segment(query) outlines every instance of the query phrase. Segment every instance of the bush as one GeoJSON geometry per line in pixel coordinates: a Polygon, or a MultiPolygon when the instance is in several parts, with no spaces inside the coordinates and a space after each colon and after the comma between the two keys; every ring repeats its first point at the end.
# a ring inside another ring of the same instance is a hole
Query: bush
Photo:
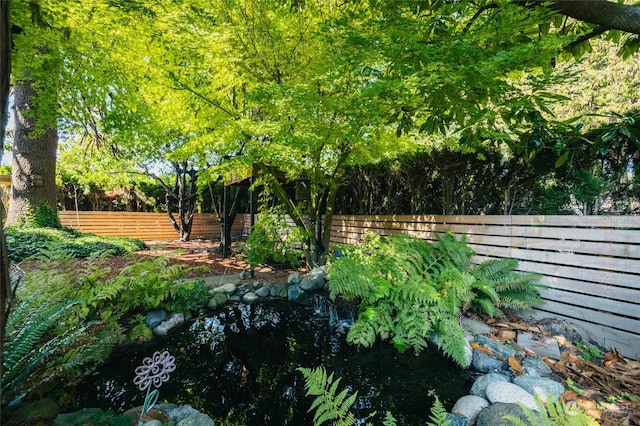
{"type": "Polygon", "coordinates": [[[33,227],[8,227],[5,231],[9,261],[14,264],[36,256],[46,247],[50,247],[53,243],[57,249],[66,252],[73,257],[88,257],[100,252],[109,251],[115,255],[123,255],[143,249],[146,245],[140,240],[127,238],[107,237],[102,237],[92,234],[82,233],[69,228],[33,227]]]}
{"type": "Polygon", "coordinates": [[[541,286],[533,282],[538,275],[514,273],[517,261],[502,260],[471,267],[470,260],[475,252],[463,241],[459,241],[451,234],[444,234],[435,244],[404,235],[385,237],[368,234],[361,245],[342,249],[345,255],[331,263],[329,271],[329,285],[331,298],[339,296],[360,301],[359,316],[346,337],[353,343],[371,346],[377,338],[388,339],[400,352],[410,348],[417,352],[426,347],[432,336],[438,335],[441,350],[461,365],[465,363],[466,340],[457,318],[466,309],[479,309],[490,315],[501,315],[500,308],[526,308],[541,301],[537,291],[541,286]]]}
{"type": "Polygon", "coordinates": [[[269,263],[287,263],[292,266],[296,266],[300,264],[300,260],[304,254],[301,248],[304,240],[303,236],[298,228],[290,226],[287,222],[285,214],[276,209],[272,209],[261,213],[259,218],[247,239],[247,259],[249,264],[253,266],[269,263]]]}

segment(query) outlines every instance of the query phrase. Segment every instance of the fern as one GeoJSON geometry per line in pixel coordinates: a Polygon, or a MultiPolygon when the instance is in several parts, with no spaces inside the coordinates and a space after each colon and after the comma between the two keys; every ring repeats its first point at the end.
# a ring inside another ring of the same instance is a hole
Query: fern
{"type": "Polygon", "coordinates": [[[546,408],[538,396],[535,397],[537,410],[535,411],[521,404],[520,405],[524,418],[513,415],[504,416],[503,420],[508,420],[516,426],[597,426],[600,424],[588,415],[578,407],[569,408],[561,399],[554,401],[549,397],[546,408]]]}
{"type": "Polygon", "coordinates": [[[502,259],[500,260],[489,260],[469,270],[475,279],[472,288],[475,293],[475,297],[471,308],[479,312],[483,312],[492,317],[505,315],[501,309],[531,310],[532,306],[544,304],[539,294],[540,290],[547,287],[536,282],[541,277],[537,274],[515,271],[519,261],[512,259],[502,259]]]}
{"type": "Polygon", "coordinates": [[[7,396],[12,397],[9,405],[14,405],[26,395],[26,391],[20,391],[20,384],[40,363],[59,348],[49,340],[49,344],[41,342],[49,330],[55,325],[57,321],[71,310],[78,302],[74,301],[49,307],[35,307],[27,301],[19,303],[14,309],[7,322],[6,335],[6,341],[4,347],[4,355],[2,383],[2,397],[3,403],[7,396]],[[13,316],[21,318],[21,323],[16,321],[13,316]]]}
{"type": "Polygon", "coordinates": [[[390,412],[386,412],[385,415],[385,417],[383,421],[383,426],[395,426],[397,425],[397,421],[390,412]]]}
{"type": "Polygon", "coordinates": [[[502,309],[528,309],[543,302],[538,292],[543,286],[536,283],[538,275],[516,272],[517,260],[493,260],[471,268],[470,261],[475,252],[462,239],[458,241],[452,233],[445,233],[434,244],[404,235],[385,237],[367,234],[362,245],[343,248],[345,255],[330,264],[329,279],[330,296],[360,301],[359,317],[346,338],[353,343],[371,346],[377,338],[389,339],[400,352],[412,347],[417,353],[424,348],[433,332],[441,336],[440,344],[443,352],[461,364],[465,361],[466,343],[456,318],[466,309],[473,308],[494,317],[502,315],[502,309]]]}
{"type": "Polygon", "coordinates": [[[305,386],[307,390],[307,396],[316,396],[308,412],[315,411],[314,418],[314,425],[318,426],[330,421],[336,421],[331,424],[339,426],[349,426],[355,424],[355,416],[349,411],[357,397],[357,392],[348,397],[348,387],[338,393],[340,378],[335,380],[332,372],[329,376],[323,367],[319,367],[315,369],[309,369],[300,367],[298,369],[303,375],[305,379],[305,386]]]}
{"type": "Polygon", "coordinates": [[[430,409],[431,414],[430,418],[431,422],[427,423],[427,426],[447,426],[450,424],[450,420],[447,419],[447,413],[442,403],[436,395],[434,403],[430,409]]]}
{"type": "Polygon", "coordinates": [[[401,352],[411,347],[416,353],[425,348],[430,337],[437,332],[443,337],[442,346],[447,354],[460,363],[464,363],[466,342],[458,337],[464,335],[456,320],[463,307],[474,298],[472,286],[476,278],[465,270],[473,251],[462,241],[458,241],[450,234],[446,234],[433,244],[422,240],[401,235],[390,237],[367,236],[363,245],[345,250],[346,255],[333,263],[330,269],[330,296],[360,300],[360,310],[358,318],[347,336],[349,342],[371,346],[377,338],[388,339],[401,352]],[[454,333],[441,334],[441,330],[450,326],[458,327],[454,333]]]}

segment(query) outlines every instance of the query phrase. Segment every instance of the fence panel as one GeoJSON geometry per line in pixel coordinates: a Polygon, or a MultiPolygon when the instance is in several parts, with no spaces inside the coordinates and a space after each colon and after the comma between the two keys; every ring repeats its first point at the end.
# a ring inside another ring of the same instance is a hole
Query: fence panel
{"type": "MultiPolygon", "coordinates": [[[[59,216],[62,224],[80,231],[94,233],[98,235],[137,238],[144,240],[174,240],[179,238],[178,233],[173,227],[166,213],[132,212],[70,211],[60,211],[59,216]]],[[[220,237],[220,225],[216,214],[195,214],[191,235],[191,239],[212,239],[220,237]]],[[[241,234],[245,219],[239,214],[232,227],[232,236],[241,234]]]]}
{"type": "Polygon", "coordinates": [[[640,216],[496,216],[394,215],[390,216],[335,216],[332,223],[331,239],[332,243],[351,244],[361,241],[367,232],[385,235],[404,233],[428,240],[435,240],[438,234],[448,231],[464,237],[477,254],[472,261],[476,263],[495,258],[514,258],[519,260],[519,270],[542,273],[542,282],[550,288],[542,293],[546,303],[536,309],[536,318],[557,317],[568,320],[584,328],[604,347],[615,347],[625,356],[640,360],[640,216]]]}

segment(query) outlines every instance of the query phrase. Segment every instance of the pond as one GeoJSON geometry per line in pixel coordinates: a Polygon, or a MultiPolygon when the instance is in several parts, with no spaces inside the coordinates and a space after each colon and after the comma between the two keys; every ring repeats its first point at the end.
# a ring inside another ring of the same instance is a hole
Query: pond
{"type": "Polygon", "coordinates": [[[429,409],[436,393],[449,410],[459,397],[467,394],[471,385],[470,374],[434,350],[426,350],[416,357],[411,351],[401,354],[387,343],[380,343],[371,348],[356,347],[345,341],[345,320],[336,320],[336,315],[349,318],[348,307],[336,308],[324,302],[313,307],[279,301],[255,304],[233,304],[197,319],[172,335],[130,348],[111,357],[109,362],[77,389],[79,407],[97,407],[120,412],[142,404],[145,395],[133,385],[134,368],[155,351],[168,350],[176,359],[176,369],[160,390],[160,400],[180,404],[189,404],[210,416],[218,425],[312,425],[313,413],[308,413],[312,399],[305,396],[304,380],[296,368],[322,366],[342,379],[340,385],[359,393],[353,411],[362,420],[375,411],[376,415],[370,422],[380,424],[385,411],[390,411],[402,425],[423,425],[428,421],[429,409]]]}

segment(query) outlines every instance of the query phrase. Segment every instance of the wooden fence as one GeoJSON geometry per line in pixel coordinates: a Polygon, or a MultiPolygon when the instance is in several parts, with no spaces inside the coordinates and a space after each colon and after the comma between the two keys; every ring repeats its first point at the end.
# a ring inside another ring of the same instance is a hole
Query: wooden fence
{"type": "MultiPolygon", "coordinates": [[[[538,308],[535,314],[537,318],[552,317],[564,318],[587,330],[593,338],[606,348],[615,347],[626,357],[640,359],[640,216],[451,216],[422,215],[418,216],[335,216],[332,224],[331,243],[351,244],[361,241],[367,231],[383,235],[404,233],[428,240],[434,240],[437,234],[447,231],[466,236],[467,241],[476,252],[475,262],[496,258],[514,258],[519,260],[519,270],[541,273],[544,284],[549,287],[543,294],[546,303],[538,308]]],[[[165,213],[85,212],[64,211],[59,213],[62,224],[84,231],[102,235],[135,237],[145,240],[178,239],[177,234],[165,213]]],[[[220,227],[215,214],[200,214],[195,216],[192,238],[219,238],[220,227]]],[[[232,230],[232,235],[248,234],[250,215],[238,215],[232,230]]]]}
{"type": "MultiPolygon", "coordinates": [[[[105,236],[112,236],[136,238],[144,240],[175,240],[179,238],[178,233],[173,227],[166,213],[126,212],[76,211],[60,211],[59,216],[62,224],[69,227],[83,231],[105,236]]],[[[220,226],[216,214],[195,214],[192,228],[191,239],[212,239],[220,237],[220,226]]],[[[232,229],[232,236],[242,232],[243,220],[237,220],[232,229]]]]}
{"type": "Polygon", "coordinates": [[[587,330],[596,341],[606,348],[615,347],[625,356],[640,360],[640,216],[451,216],[422,215],[418,216],[337,216],[333,219],[331,242],[349,244],[361,241],[367,230],[382,235],[404,233],[432,241],[438,233],[450,231],[458,235],[466,235],[467,241],[476,252],[475,262],[496,258],[514,258],[519,260],[519,270],[542,273],[542,283],[549,287],[542,295],[546,302],[536,310],[535,318],[556,317],[565,319],[587,330]]]}

